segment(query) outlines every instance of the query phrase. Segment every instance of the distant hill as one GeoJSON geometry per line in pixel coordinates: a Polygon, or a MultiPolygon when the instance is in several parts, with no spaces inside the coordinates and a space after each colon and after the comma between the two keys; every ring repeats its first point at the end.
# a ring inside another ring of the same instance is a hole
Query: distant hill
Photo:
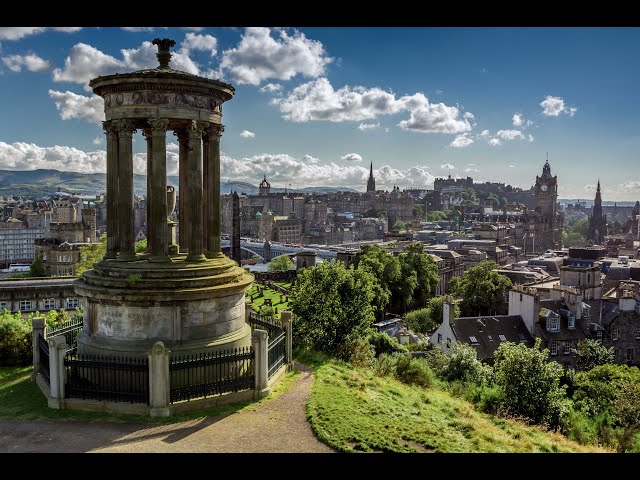
{"type": "MultiPolygon", "coordinates": [[[[91,173],[65,172],[52,169],[38,169],[27,171],[0,170],[0,196],[12,195],[27,196],[47,196],[60,192],[88,195],[100,194],[106,190],[106,173],[91,173]]],[[[244,182],[223,182],[221,184],[221,193],[229,193],[235,190],[239,193],[258,194],[258,187],[244,182]]],[[[292,191],[306,193],[324,193],[340,191],[356,192],[350,187],[307,187],[300,189],[296,189],[292,191]]],[[[146,175],[134,174],[134,193],[140,195],[144,195],[146,191],[146,175]]],[[[168,184],[178,186],[178,176],[169,176],[167,180],[168,184]]],[[[271,192],[283,192],[284,188],[272,188],[271,192]]]]}

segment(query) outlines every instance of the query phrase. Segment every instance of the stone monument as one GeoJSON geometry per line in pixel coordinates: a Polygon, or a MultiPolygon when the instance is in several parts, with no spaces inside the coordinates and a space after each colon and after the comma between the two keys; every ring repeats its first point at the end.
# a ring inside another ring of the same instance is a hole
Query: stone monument
{"type": "Polygon", "coordinates": [[[75,282],[75,289],[84,307],[84,327],[78,338],[78,352],[86,354],[144,356],[158,340],[177,355],[250,346],[251,330],[245,322],[244,294],[254,277],[221,253],[220,236],[220,139],[223,131],[221,105],[234,96],[234,86],[170,68],[172,39],[154,39],[153,44],[158,46],[159,67],[128,73],[103,76],[92,79],[89,84],[95,93],[104,99],[106,120],[103,124],[107,139],[107,247],[105,257],[75,282]],[[148,247],[145,253],[135,253],[133,221],[133,161],[132,138],[137,129],[146,137],[147,155],[148,247]],[[179,235],[175,235],[175,223],[168,219],[175,205],[175,188],[167,185],[166,136],[171,129],[179,142],[179,235]]]}

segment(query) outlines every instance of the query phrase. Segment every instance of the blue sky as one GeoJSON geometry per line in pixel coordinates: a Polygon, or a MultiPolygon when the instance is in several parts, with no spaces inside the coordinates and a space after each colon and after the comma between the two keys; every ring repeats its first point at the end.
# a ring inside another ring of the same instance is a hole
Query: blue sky
{"type": "MultiPolygon", "coordinates": [[[[469,176],[482,181],[501,181],[528,188],[540,172],[548,151],[553,173],[558,175],[561,198],[592,198],[599,177],[605,200],[635,200],[640,198],[640,126],[638,122],[640,28],[373,28],[369,27],[259,28],[158,28],[154,29],[1,27],[0,34],[0,168],[20,170],[46,168],[86,172],[104,171],[105,145],[101,124],[103,103],[87,87],[88,80],[96,76],[157,66],[152,38],[165,37],[176,39],[172,67],[234,84],[237,95],[223,106],[222,177],[257,183],[264,173],[274,186],[346,186],[364,190],[371,160],[379,188],[431,185],[436,175],[469,176]]],[[[144,174],[143,138],[136,134],[135,171],[144,174]]],[[[176,171],[177,147],[172,142],[168,151],[169,172],[176,171]]]]}

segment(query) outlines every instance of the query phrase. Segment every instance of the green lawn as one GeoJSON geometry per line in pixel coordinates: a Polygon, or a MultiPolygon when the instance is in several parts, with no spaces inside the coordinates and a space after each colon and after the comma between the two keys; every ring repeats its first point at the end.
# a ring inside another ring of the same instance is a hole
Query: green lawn
{"type": "Polygon", "coordinates": [[[283,281],[273,281],[273,283],[281,287],[291,290],[292,286],[291,282],[283,281]]]}
{"type": "Polygon", "coordinates": [[[335,449],[345,452],[582,452],[604,452],[595,446],[582,446],[557,433],[548,432],[538,427],[532,427],[520,422],[477,412],[471,404],[438,388],[426,389],[401,383],[392,378],[376,376],[372,370],[355,368],[348,364],[334,360],[303,357],[299,355],[298,360],[304,363],[315,363],[316,377],[307,409],[307,414],[312,427],[319,439],[335,449]]]}
{"type": "Polygon", "coordinates": [[[223,405],[193,412],[187,412],[168,418],[154,418],[136,415],[112,414],[101,412],[86,412],[70,410],[57,410],[48,408],[46,399],[36,384],[30,380],[32,367],[0,367],[0,418],[27,420],[82,420],[113,421],[139,423],[170,423],[199,418],[218,416],[238,412],[244,409],[252,409],[258,404],[275,398],[287,390],[300,373],[295,370],[286,374],[283,378],[267,397],[257,401],[246,402],[230,405],[223,405]]]}
{"type": "Polygon", "coordinates": [[[252,303],[252,307],[254,310],[259,312],[260,308],[264,303],[265,298],[270,298],[272,302],[272,306],[278,309],[277,317],[280,317],[281,310],[287,310],[290,302],[279,302],[283,295],[273,290],[265,288],[263,297],[258,297],[258,287],[255,283],[247,293],[247,297],[252,303]]]}

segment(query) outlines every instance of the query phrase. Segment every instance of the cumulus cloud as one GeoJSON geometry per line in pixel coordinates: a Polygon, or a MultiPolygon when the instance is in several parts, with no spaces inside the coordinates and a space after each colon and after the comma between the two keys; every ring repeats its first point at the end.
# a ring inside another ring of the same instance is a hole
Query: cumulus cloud
{"type": "Polygon", "coordinates": [[[0,141],[0,168],[12,170],[32,170],[42,168],[58,169],[64,171],[77,171],[86,173],[105,172],[106,151],[85,152],[72,147],[61,146],[43,147],[34,144],[19,142],[9,144],[0,141]]]}
{"type": "Polygon", "coordinates": [[[305,163],[309,163],[314,164],[319,163],[319,159],[308,154],[303,156],[303,160],[305,163]]]}
{"type": "Polygon", "coordinates": [[[529,134],[528,137],[528,141],[530,142],[534,142],[534,140],[535,140],[533,135],[531,134],[529,134]]]}
{"type": "Polygon", "coordinates": [[[282,89],[282,85],[278,83],[269,83],[260,88],[261,93],[262,92],[269,93],[277,93],[281,91],[282,89]]]}
{"type": "Polygon", "coordinates": [[[358,162],[362,161],[362,156],[356,153],[350,153],[344,155],[340,157],[342,159],[341,160],[353,162],[358,162]]]}
{"type": "Polygon", "coordinates": [[[452,170],[456,167],[448,163],[446,164],[441,164],[440,168],[444,170],[452,170]]]}
{"type": "Polygon", "coordinates": [[[517,113],[513,115],[512,121],[514,126],[517,127],[521,127],[523,124],[524,123],[522,114],[521,113],[517,113]]]}
{"type": "Polygon", "coordinates": [[[271,101],[278,106],[285,119],[295,122],[305,122],[313,120],[320,120],[336,122],[371,120],[381,115],[392,115],[407,110],[410,114],[410,119],[399,122],[398,126],[404,129],[414,131],[458,134],[471,130],[468,118],[460,118],[460,112],[457,107],[446,105],[442,103],[432,103],[421,93],[397,98],[393,93],[387,92],[378,87],[366,88],[362,86],[351,87],[347,86],[335,90],[327,78],[323,77],[300,85],[282,97],[271,101]]]}
{"type": "Polygon", "coordinates": [[[121,29],[122,30],[130,32],[148,32],[152,31],[156,28],[154,27],[120,27],[121,29]]]}
{"type": "Polygon", "coordinates": [[[253,138],[255,137],[255,133],[247,130],[243,130],[240,134],[241,137],[246,138],[253,138]]]}
{"type": "Polygon", "coordinates": [[[76,118],[99,124],[105,120],[103,99],[96,95],[88,96],[79,95],[69,91],[63,92],[52,90],[47,91],[54,101],[62,119],[64,120],[76,118]]]}
{"type": "Polygon", "coordinates": [[[56,27],[52,28],[44,27],[0,27],[0,40],[18,40],[31,35],[41,33],[47,30],[50,30],[67,33],[71,33],[76,32],[82,29],[82,27],[56,27]]]}
{"type": "Polygon", "coordinates": [[[487,129],[483,130],[480,134],[480,136],[488,136],[490,135],[490,131],[487,129]]]}
{"type": "Polygon", "coordinates": [[[540,105],[543,109],[543,114],[547,116],[558,116],[562,113],[573,117],[577,111],[577,107],[566,107],[564,100],[560,97],[553,96],[547,95],[540,105]]]}
{"type": "Polygon", "coordinates": [[[456,148],[465,148],[471,145],[471,144],[475,142],[470,138],[468,137],[464,134],[455,137],[455,138],[450,144],[451,147],[456,148]]]}
{"type": "Polygon", "coordinates": [[[502,142],[500,140],[500,139],[495,138],[491,138],[488,143],[489,143],[490,146],[498,146],[502,145],[502,142]]]}
{"type": "Polygon", "coordinates": [[[473,168],[467,168],[465,169],[464,170],[465,173],[479,172],[479,169],[473,168]]]}
{"type": "Polygon", "coordinates": [[[206,51],[210,52],[210,55],[213,56],[217,53],[216,46],[217,48],[217,39],[210,35],[206,34],[204,35],[187,32],[182,43],[182,48],[189,50],[197,50],[206,51]]]}
{"type": "Polygon", "coordinates": [[[379,127],[380,125],[380,123],[373,124],[361,123],[357,128],[362,131],[364,131],[374,129],[379,127]]]}
{"type": "Polygon", "coordinates": [[[305,34],[294,29],[289,33],[284,29],[271,29],[263,27],[246,28],[238,45],[223,52],[220,67],[220,71],[228,71],[236,83],[258,85],[263,81],[269,79],[288,80],[298,75],[314,78],[324,74],[326,65],[334,60],[326,55],[325,48],[321,42],[307,38],[305,34]],[[275,39],[272,34],[276,35],[275,39]]]}
{"type": "Polygon", "coordinates": [[[522,132],[518,130],[499,130],[496,135],[504,140],[526,139],[525,138],[522,132]]]}
{"type": "Polygon", "coordinates": [[[640,192],[640,181],[627,181],[620,184],[619,189],[624,192],[640,192]]]}
{"type": "Polygon", "coordinates": [[[92,142],[95,145],[99,145],[103,143],[103,138],[98,136],[99,137],[94,138],[92,142]]]}
{"type": "Polygon", "coordinates": [[[50,62],[41,58],[37,55],[32,53],[25,55],[10,55],[2,57],[3,62],[12,72],[21,72],[23,68],[31,72],[38,72],[47,70],[51,68],[50,62]]]}

